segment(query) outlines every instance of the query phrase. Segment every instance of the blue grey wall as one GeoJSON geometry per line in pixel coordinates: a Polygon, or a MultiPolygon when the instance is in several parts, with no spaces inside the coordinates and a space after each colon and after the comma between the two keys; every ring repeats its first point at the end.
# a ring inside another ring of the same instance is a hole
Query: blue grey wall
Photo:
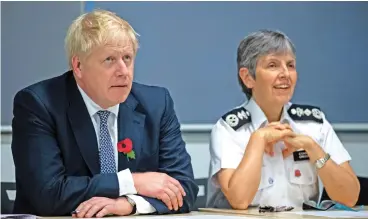
{"type": "Polygon", "coordinates": [[[294,98],[295,102],[312,104],[320,106],[332,122],[368,122],[368,90],[367,86],[368,78],[366,64],[368,45],[368,2],[357,3],[351,2],[331,2],[327,3],[317,2],[86,2],[85,7],[87,11],[95,8],[110,9],[129,21],[140,34],[141,46],[138,56],[136,70],[136,80],[141,82],[160,85],[168,87],[174,98],[180,120],[185,123],[213,123],[230,108],[242,102],[244,98],[237,83],[236,58],[236,49],[241,39],[250,32],[263,28],[280,29],[289,35],[297,47],[297,67],[299,74],[299,80],[294,98]]]}
{"type": "Polygon", "coordinates": [[[24,87],[41,80],[59,75],[68,69],[66,57],[64,50],[64,39],[68,27],[75,18],[80,15],[82,8],[81,2],[1,2],[1,101],[1,125],[10,125],[12,117],[13,99],[16,92],[24,87]]]}
{"type": "MultiPolygon", "coordinates": [[[[227,110],[241,103],[244,99],[237,82],[236,71],[236,49],[241,39],[250,32],[263,28],[280,29],[289,35],[297,47],[297,66],[299,74],[299,80],[293,101],[318,105],[323,109],[331,122],[368,122],[368,97],[366,63],[368,44],[368,2],[209,2],[85,2],[85,11],[95,8],[109,9],[116,12],[131,23],[140,35],[141,47],[138,54],[136,65],[136,81],[167,87],[173,96],[179,118],[182,123],[213,123],[227,110]]],[[[68,25],[80,12],[80,2],[2,2],[2,50],[1,113],[2,125],[9,125],[12,117],[12,100],[17,90],[36,81],[61,74],[67,67],[63,47],[63,41],[68,25]]]]}

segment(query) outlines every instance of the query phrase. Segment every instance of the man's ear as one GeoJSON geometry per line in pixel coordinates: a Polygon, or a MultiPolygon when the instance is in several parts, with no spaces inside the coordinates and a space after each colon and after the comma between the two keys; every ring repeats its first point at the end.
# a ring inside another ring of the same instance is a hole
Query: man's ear
{"type": "Polygon", "coordinates": [[[81,63],[79,57],[75,56],[73,56],[72,59],[72,67],[73,71],[77,78],[78,76],[79,80],[82,76],[82,72],[81,63]]]}
{"type": "Polygon", "coordinates": [[[255,83],[255,79],[253,77],[249,72],[248,68],[242,67],[244,68],[240,68],[239,73],[239,75],[243,83],[247,88],[251,89],[253,88],[255,83]]]}

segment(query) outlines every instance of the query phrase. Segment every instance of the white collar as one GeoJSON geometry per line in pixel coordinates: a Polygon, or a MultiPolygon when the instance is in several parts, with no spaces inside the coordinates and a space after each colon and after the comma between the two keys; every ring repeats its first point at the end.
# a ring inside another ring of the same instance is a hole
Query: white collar
{"type": "Polygon", "coordinates": [[[109,109],[104,109],[94,102],[84,91],[79,85],[77,85],[80,92],[84,101],[90,116],[93,117],[97,112],[101,110],[105,110],[109,111],[114,115],[117,117],[119,110],[119,104],[113,106],[108,108],[109,109]]]}
{"type": "MultiPolygon", "coordinates": [[[[248,110],[251,116],[251,122],[256,130],[262,127],[268,123],[267,119],[264,113],[257,103],[255,102],[254,98],[252,98],[247,102],[243,104],[244,108],[248,110]]],[[[282,114],[280,119],[280,123],[281,122],[287,121],[292,127],[293,129],[294,123],[294,122],[290,117],[287,112],[288,109],[291,105],[291,103],[288,103],[284,105],[282,114]]]]}

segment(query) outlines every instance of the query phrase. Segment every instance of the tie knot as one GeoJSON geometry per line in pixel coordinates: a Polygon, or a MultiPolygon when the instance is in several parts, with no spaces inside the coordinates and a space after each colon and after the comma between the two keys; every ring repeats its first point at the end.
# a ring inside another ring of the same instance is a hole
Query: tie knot
{"type": "Polygon", "coordinates": [[[103,124],[107,124],[107,120],[110,114],[110,111],[105,110],[103,111],[101,110],[97,112],[98,115],[100,119],[102,125],[103,124]]]}

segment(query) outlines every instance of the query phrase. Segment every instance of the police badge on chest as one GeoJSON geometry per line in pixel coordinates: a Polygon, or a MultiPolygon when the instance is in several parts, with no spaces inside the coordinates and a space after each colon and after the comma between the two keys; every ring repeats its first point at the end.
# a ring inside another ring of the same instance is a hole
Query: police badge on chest
{"type": "Polygon", "coordinates": [[[301,161],[310,160],[310,159],[306,151],[304,150],[301,150],[293,152],[293,155],[294,161],[301,161]]]}

